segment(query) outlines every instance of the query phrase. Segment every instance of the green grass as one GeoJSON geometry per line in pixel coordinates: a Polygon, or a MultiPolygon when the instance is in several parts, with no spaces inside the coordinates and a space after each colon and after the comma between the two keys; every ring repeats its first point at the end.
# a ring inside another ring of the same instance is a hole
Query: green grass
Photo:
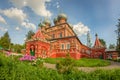
{"type": "MultiPolygon", "coordinates": [[[[110,61],[98,59],[91,59],[83,58],[79,60],[73,60],[75,66],[82,67],[97,67],[106,66],[110,65],[110,61]]],[[[58,62],[63,60],[65,58],[47,58],[43,60],[47,63],[56,64],[58,62]]]]}
{"type": "MultiPolygon", "coordinates": [[[[55,70],[47,69],[43,67],[33,66],[29,63],[31,62],[22,62],[18,60],[16,59],[18,58],[12,57],[6,57],[4,54],[0,53],[0,80],[120,80],[120,69],[106,70],[98,70],[91,72],[87,73],[82,71],[75,70],[74,72],[74,70],[67,74],[66,73],[64,74],[60,74],[55,70]]],[[[64,59],[59,59],[62,60],[64,59]]],[[[87,59],[83,60],[84,61],[87,59]]]]}
{"type": "Polygon", "coordinates": [[[83,58],[79,60],[76,60],[75,62],[75,66],[86,67],[99,67],[106,66],[110,65],[110,61],[98,59],[89,59],[83,58]]]}
{"type": "Polygon", "coordinates": [[[55,64],[58,62],[63,60],[65,58],[47,58],[43,60],[48,63],[55,64]]]}

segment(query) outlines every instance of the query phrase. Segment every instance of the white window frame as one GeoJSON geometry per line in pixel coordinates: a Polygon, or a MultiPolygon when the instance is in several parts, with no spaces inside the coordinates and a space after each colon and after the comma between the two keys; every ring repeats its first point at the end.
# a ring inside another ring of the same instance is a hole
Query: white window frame
{"type": "Polygon", "coordinates": [[[65,48],[65,46],[62,42],[61,46],[61,50],[64,50],[65,48]]]}
{"type": "Polygon", "coordinates": [[[61,38],[63,37],[62,32],[59,34],[60,39],[61,38]]]}
{"type": "Polygon", "coordinates": [[[66,45],[66,49],[70,49],[70,43],[67,43],[66,45]]]}

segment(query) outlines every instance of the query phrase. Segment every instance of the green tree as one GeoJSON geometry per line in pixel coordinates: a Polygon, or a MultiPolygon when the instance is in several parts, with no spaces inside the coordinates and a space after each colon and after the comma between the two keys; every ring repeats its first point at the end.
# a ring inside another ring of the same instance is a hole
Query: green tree
{"type": "Polygon", "coordinates": [[[32,38],[32,37],[35,33],[31,30],[27,33],[26,38],[27,40],[32,38]]]}
{"type": "Polygon", "coordinates": [[[116,29],[117,39],[117,48],[116,48],[119,52],[120,55],[120,19],[118,19],[117,30],[116,29]]]}
{"type": "Polygon", "coordinates": [[[18,44],[12,44],[11,48],[13,52],[21,53],[21,50],[24,49],[24,45],[18,44]]]}
{"type": "Polygon", "coordinates": [[[106,46],[106,41],[105,43],[104,39],[99,39],[101,43],[105,48],[106,46]]]}
{"type": "Polygon", "coordinates": [[[10,48],[11,40],[7,31],[0,39],[0,45],[5,49],[9,49],[10,48]]]}
{"type": "Polygon", "coordinates": [[[115,49],[116,48],[115,44],[110,44],[109,47],[109,49],[115,49]]]}

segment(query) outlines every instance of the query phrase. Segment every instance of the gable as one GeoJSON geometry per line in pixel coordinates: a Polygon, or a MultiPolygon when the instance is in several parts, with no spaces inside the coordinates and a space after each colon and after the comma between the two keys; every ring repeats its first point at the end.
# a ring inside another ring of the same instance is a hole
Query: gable
{"type": "Polygon", "coordinates": [[[76,36],[76,35],[71,26],[67,23],[65,25],[66,32],[66,36],[76,36]]]}

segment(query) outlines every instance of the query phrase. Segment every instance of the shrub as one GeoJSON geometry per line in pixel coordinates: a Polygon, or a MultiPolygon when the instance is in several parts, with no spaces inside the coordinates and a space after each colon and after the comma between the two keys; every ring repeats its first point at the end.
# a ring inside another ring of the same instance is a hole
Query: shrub
{"type": "Polygon", "coordinates": [[[34,60],[31,64],[34,66],[43,67],[43,59],[39,58],[38,58],[34,60]]]}
{"type": "MultiPolygon", "coordinates": [[[[104,70],[97,70],[92,72],[88,72],[78,71],[78,70],[73,68],[73,64],[72,64],[74,60],[72,59],[66,58],[62,61],[58,62],[59,63],[58,67],[56,64],[56,66],[58,70],[60,69],[64,71],[60,73],[59,72],[55,70],[47,69],[43,67],[40,68],[40,67],[33,66],[27,62],[22,62],[18,60],[15,59],[17,58],[7,57],[6,57],[2,54],[0,54],[0,80],[119,80],[120,78],[120,69],[104,70]],[[72,61],[67,62],[65,61],[67,60],[71,60],[72,61]],[[65,64],[65,63],[69,63],[70,64],[65,64]]],[[[40,61],[42,60],[41,58],[40,61]]],[[[39,65],[39,62],[38,63],[39,65]]]]}
{"type": "Polygon", "coordinates": [[[56,67],[58,72],[61,73],[68,74],[72,73],[72,70],[73,72],[75,68],[74,67],[74,60],[70,57],[69,52],[66,56],[66,58],[65,58],[61,61],[57,62],[56,67]]]}

